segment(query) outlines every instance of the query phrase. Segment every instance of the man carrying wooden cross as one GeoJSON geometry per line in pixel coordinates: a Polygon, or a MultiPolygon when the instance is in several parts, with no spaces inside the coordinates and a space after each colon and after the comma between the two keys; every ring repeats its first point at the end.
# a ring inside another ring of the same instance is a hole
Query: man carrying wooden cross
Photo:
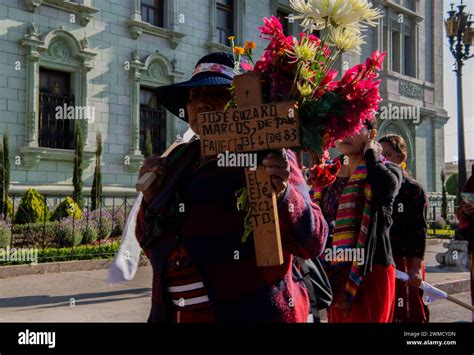
{"type": "MultiPolygon", "coordinates": [[[[155,172],[158,178],[144,193],[144,199],[138,216],[137,237],[153,266],[153,286],[150,322],[210,322],[245,321],[307,322],[309,306],[308,296],[302,278],[296,279],[292,269],[292,255],[306,258],[315,258],[322,252],[327,236],[327,225],[319,208],[311,201],[308,189],[293,152],[287,151],[286,156],[273,152],[268,153],[261,163],[270,177],[277,201],[283,256],[283,264],[275,266],[258,267],[251,235],[246,242],[242,242],[245,212],[236,208],[236,192],[247,184],[243,168],[217,166],[217,157],[201,157],[199,138],[174,149],[166,158],[153,156],[146,159],[140,173],[155,172]]],[[[161,104],[172,113],[188,122],[193,131],[199,134],[198,113],[223,110],[230,97],[229,88],[235,75],[233,57],[225,53],[215,53],[203,57],[197,64],[190,80],[183,83],[157,88],[157,97],[161,104]]]]}

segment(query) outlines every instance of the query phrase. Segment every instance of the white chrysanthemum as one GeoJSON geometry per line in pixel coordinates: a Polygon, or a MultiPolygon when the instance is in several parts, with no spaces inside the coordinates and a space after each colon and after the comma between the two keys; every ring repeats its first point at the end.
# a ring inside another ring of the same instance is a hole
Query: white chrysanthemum
{"type": "Polygon", "coordinates": [[[343,17],[350,14],[351,9],[346,0],[293,0],[289,3],[293,9],[300,14],[294,17],[296,19],[302,19],[302,25],[304,29],[310,31],[323,29],[328,25],[330,25],[333,17],[343,17]]]}
{"type": "Polygon", "coordinates": [[[313,91],[311,84],[307,83],[303,84],[297,83],[297,88],[300,93],[302,97],[306,97],[310,95],[313,91]]]}
{"type": "Polygon", "coordinates": [[[372,4],[365,0],[347,0],[347,4],[353,10],[348,13],[336,13],[331,19],[331,25],[335,27],[339,26],[348,28],[355,32],[358,32],[367,28],[367,26],[375,26],[379,23],[377,21],[382,15],[379,9],[372,8],[372,4]]]}
{"type": "Polygon", "coordinates": [[[300,70],[299,75],[300,78],[305,81],[308,81],[315,77],[317,75],[317,71],[313,70],[312,70],[307,66],[309,65],[303,65],[300,70]]]}
{"type": "Polygon", "coordinates": [[[374,26],[377,24],[376,20],[382,16],[379,9],[372,8],[372,4],[365,0],[290,0],[290,5],[299,15],[294,16],[295,19],[301,19],[303,28],[310,31],[323,29],[326,27],[343,27],[350,28],[354,33],[362,29],[366,29],[367,25],[374,26]]]}
{"type": "Polygon", "coordinates": [[[317,46],[316,42],[310,42],[307,37],[303,37],[300,44],[297,38],[293,37],[293,44],[290,50],[285,50],[291,60],[290,63],[295,63],[299,61],[306,62],[312,61],[315,57],[317,52],[317,46]]]}
{"type": "Polygon", "coordinates": [[[361,45],[366,43],[360,33],[347,28],[337,27],[332,27],[330,33],[330,41],[333,46],[340,50],[344,52],[348,51],[352,51],[358,54],[361,54],[361,45]]]}
{"type": "Polygon", "coordinates": [[[372,3],[369,3],[368,0],[349,0],[349,1],[354,12],[359,15],[359,20],[370,26],[376,27],[378,23],[377,20],[383,16],[381,10],[377,8],[372,8],[372,3]]]}

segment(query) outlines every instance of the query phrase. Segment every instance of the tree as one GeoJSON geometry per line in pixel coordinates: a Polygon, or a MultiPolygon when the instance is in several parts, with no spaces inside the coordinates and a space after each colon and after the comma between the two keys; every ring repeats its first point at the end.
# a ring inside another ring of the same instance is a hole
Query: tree
{"type": "Polygon", "coordinates": [[[82,190],[83,186],[82,175],[83,170],[82,166],[83,160],[83,151],[84,145],[82,132],[82,128],[80,123],[76,121],[74,132],[74,148],[75,146],[74,165],[73,178],[74,194],[73,192],[74,199],[81,209],[83,208],[83,199],[82,190]]]}
{"type": "Polygon", "coordinates": [[[149,129],[148,128],[146,132],[145,143],[145,150],[144,154],[145,158],[153,154],[153,147],[152,145],[151,134],[149,129]]]}
{"type": "Polygon", "coordinates": [[[441,215],[445,221],[447,221],[448,215],[448,207],[447,194],[445,181],[446,179],[445,171],[444,168],[441,172],[442,193],[442,206],[441,215]]]}
{"type": "Polygon", "coordinates": [[[93,181],[91,192],[91,210],[95,210],[100,207],[100,199],[102,195],[101,167],[102,143],[101,134],[98,131],[96,137],[95,167],[93,181]]]}
{"type": "Polygon", "coordinates": [[[8,130],[6,130],[3,135],[2,149],[0,154],[1,162],[1,166],[0,173],[1,183],[0,210],[1,214],[6,218],[8,209],[8,199],[10,179],[10,170],[9,151],[9,147],[8,130]]]}
{"type": "Polygon", "coordinates": [[[446,189],[449,195],[457,196],[458,192],[458,174],[456,173],[454,174],[453,174],[447,179],[446,184],[446,189]]]}

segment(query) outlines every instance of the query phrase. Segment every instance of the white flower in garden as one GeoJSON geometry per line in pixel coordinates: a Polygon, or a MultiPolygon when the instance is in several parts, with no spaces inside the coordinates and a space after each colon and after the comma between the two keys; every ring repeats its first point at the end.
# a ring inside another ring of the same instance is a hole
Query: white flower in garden
{"type": "Polygon", "coordinates": [[[361,48],[360,46],[364,43],[366,43],[360,33],[347,28],[337,27],[336,28],[332,27],[330,33],[330,40],[331,44],[335,46],[338,49],[344,52],[348,51],[352,51],[358,54],[362,53],[361,52],[361,48]]]}
{"type": "Polygon", "coordinates": [[[303,37],[300,43],[296,37],[293,37],[293,44],[291,50],[286,50],[288,56],[292,61],[289,63],[295,63],[299,61],[308,62],[314,60],[317,50],[317,42],[310,42],[307,37],[303,37]]]}

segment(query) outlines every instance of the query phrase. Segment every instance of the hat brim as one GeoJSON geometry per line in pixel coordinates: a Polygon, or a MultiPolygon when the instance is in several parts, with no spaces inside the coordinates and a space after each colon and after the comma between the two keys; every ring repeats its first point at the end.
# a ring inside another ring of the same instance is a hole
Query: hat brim
{"type": "Polygon", "coordinates": [[[156,90],[157,100],[161,105],[174,115],[188,123],[187,105],[189,98],[189,93],[192,88],[205,87],[225,86],[229,86],[232,84],[232,80],[228,78],[220,76],[205,76],[201,77],[195,77],[187,81],[181,83],[158,87],[156,90]],[[182,116],[184,111],[184,117],[182,116]]]}

